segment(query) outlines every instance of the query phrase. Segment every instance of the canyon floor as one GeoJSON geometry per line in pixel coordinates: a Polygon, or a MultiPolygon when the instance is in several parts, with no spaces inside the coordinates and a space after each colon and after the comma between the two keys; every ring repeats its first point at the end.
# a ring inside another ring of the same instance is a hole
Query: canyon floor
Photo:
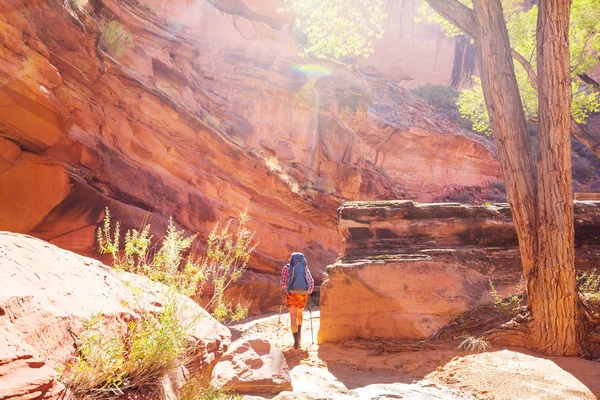
{"type": "MultiPolygon", "coordinates": [[[[457,350],[457,342],[438,345],[432,350],[374,355],[371,349],[344,348],[343,344],[316,344],[316,337],[320,324],[319,311],[312,311],[312,327],[315,340],[313,345],[311,338],[310,312],[305,311],[301,349],[293,350],[289,326],[289,316],[283,312],[278,330],[278,314],[258,317],[238,325],[231,326],[233,338],[257,336],[268,340],[283,350],[290,369],[294,392],[285,392],[275,397],[265,397],[271,399],[484,399],[597,399],[600,395],[600,363],[580,358],[556,357],[547,357],[519,348],[490,348],[486,353],[470,354],[457,350]]],[[[246,400],[266,398],[246,396],[246,400]]]]}

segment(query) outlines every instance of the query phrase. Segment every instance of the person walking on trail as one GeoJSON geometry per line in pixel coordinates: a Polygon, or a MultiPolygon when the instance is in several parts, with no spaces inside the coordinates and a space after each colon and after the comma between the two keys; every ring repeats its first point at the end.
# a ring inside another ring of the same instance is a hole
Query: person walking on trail
{"type": "Polygon", "coordinates": [[[284,266],[281,277],[281,281],[282,295],[284,289],[286,294],[286,306],[290,312],[291,328],[294,339],[294,348],[298,349],[301,341],[302,314],[308,300],[309,295],[311,294],[314,288],[314,281],[307,265],[307,261],[305,257],[302,253],[295,252],[291,255],[289,263],[284,266]]]}

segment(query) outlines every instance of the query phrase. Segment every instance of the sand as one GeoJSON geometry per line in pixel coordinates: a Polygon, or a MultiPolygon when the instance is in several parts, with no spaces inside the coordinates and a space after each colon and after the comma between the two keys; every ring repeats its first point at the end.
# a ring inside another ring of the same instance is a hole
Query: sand
{"type": "MultiPolygon", "coordinates": [[[[258,336],[265,338],[283,350],[290,369],[294,393],[286,392],[271,398],[276,399],[483,399],[597,399],[600,395],[600,363],[580,358],[566,357],[548,357],[518,348],[491,348],[482,353],[470,354],[456,350],[456,344],[448,344],[432,350],[414,352],[374,355],[371,349],[344,348],[341,344],[315,344],[319,325],[319,311],[312,312],[314,344],[311,336],[309,312],[305,311],[301,349],[296,350],[292,348],[293,339],[289,328],[289,315],[283,314],[278,330],[278,314],[265,316],[231,327],[235,339],[239,337],[258,336]]],[[[247,399],[264,398],[246,396],[247,399]]]]}

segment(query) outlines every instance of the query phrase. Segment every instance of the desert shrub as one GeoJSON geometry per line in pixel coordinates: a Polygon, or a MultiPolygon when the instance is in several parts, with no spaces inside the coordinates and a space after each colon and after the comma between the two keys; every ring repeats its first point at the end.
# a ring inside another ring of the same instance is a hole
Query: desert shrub
{"type": "Polygon", "coordinates": [[[79,8],[80,9],[84,9],[87,5],[89,1],[90,0],[72,0],[73,4],[79,8]]]}
{"type": "Polygon", "coordinates": [[[283,168],[276,157],[271,157],[267,159],[265,165],[266,163],[267,168],[273,172],[278,173],[280,173],[285,172],[283,168]]]}
{"type": "Polygon", "coordinates": [[[525,283],[524,278],[522,275],[519,282],[515,287],[515,293],[511,295],[505,299],[502,299],[498,294],[495,287],[490,278],[489,282],[490,288],[490,294],[494,300],[494,304],[496,307],[505,311],[512,311],[521,306],[521,305],[525,298],[525,283]]]}
{"type": "Polygon", "coordinates": [[[459,97],[459,92],[450,86],[438,85],[427,85],[419,88],[413,89],[411,91],[414,95],[424,100],[435,109],[437,113],[452,121],[457,122],[463,129],[472,130],[472,123],[468,120],[462,117],[457,105],[457,101],[459,97]]]}
{"type": "Polygon", "coordinates": [[[467,352],[468,353],[478,353],[487,351],[491,346],[488,341],[484,338],[480,337],[481,338],[476,338],[472,336],[465,336],[463,341],[458,345],[458,350],[467,352]]]}
{"type": "Polygon", "coordinates": [[[281,166],[281,165],[276,157],[271,157],[266,160],[265,164],[269,170],[273,172],[278,175],[280,179],[281,179],[285,182],[292,192],[296,193],[300,193],[301,187],[297,180],[292,177],[288,174],[288,168],[281,166]]]}
{"type": "Polygon", "coordinates": [[[78,335],[77,346],[78,355],[71,361],[61,373],[60,379],[76,398],[103,398],[122,394],[124,390],[154,387],[166,373],[176,367],[184,364],[187,352],[186,345],[192,324],[196,322],[193,318],[184,322],[180,316],[182,310],[173,291],[164,295],[163,307],[161,312],[157,314],[143,309],[138,319],[128,323],[123,335],[117,324],[109,324],[103,315],[95,315],[85,324],[82,332],[78,335]]]}
{"type": "Polygon", "coordinates": [[[101,24],[102,30],[102,34],[100,40],[100,47],[108,53],[117,59],[121,57],[127,49],[134,47],[132,36],[122,24],[115,20],[113,20],[107,23],[105,22],[101,24]]]}
{"type": "Polygon", "coordinates": [[[205,388],[197,378],[192,378],[187,381],[181,389],[179,393],[179,399],[182,400],[240,400],[242,396],[229,391],[219,390],[209,385],[205,388]]]}
{"type": "Polygon", "coordinates": [[[152,237],[150,233],[150,225],[146,225],[140,230],[133,229],[126,231],[124,247],[120,250],[120,225],[118,221],[112,233],[110,211],[106,209],[103,225],[98,230],[97,237],[100,254],[111,254],[113,261],[113,268],[147,276],[197,300],[207,284],[214,287],[213,295],[205,306],[219,321],[244,319],[247,314],[241,305],[234,306],[224,301],[224,291],[241,277],[256,246],[253,241],[254,233],[246,228],[250,219],[246,212],[241,212],[236,228],[229,222],[223,227],[217,222],[209,236],[203,257],[184,256],[193,245],[196,235],[186,236],[184,232],[177,230],[172,219],[169,220],[167,232],[157,252],[151,252],[152,237]]]}
{"type": "Polygon", "coordinates": [[[583,294],[593,298],[600,299],[600,273],[595,269],[590,272],[586,272],[582,273],[577,276],[577,282],[579,290],[583,294]]]}

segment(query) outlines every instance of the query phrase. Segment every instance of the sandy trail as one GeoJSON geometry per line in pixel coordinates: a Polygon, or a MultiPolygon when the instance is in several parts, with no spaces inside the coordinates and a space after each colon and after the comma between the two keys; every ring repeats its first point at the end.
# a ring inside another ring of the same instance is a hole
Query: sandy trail
{"type": "Polygon", "coordinates": [[[597,399],[600,394],[600,363],[578,358],[554,357],[544,357],[522,349],[492,349],[484,353],[470,355],[457,351],[454,345],[426,351],[386,354],[375,356],[368,349],[345,348],[340,344],[315,344],[319,327],[319,311],[312,311],[314,345],[311,338],[309,311],[305,311],[303,327],[301,349],[292,349],[293,340],[289,327],[289,317],[287,313],[282,314],[278,333],[278,314],[260,317],[232,327],[233,338],[256,336],[266,339],[283,350],[290,368],[294,393],[285,393],[273,398],[280,399],[484,399],[597,399]]]}

